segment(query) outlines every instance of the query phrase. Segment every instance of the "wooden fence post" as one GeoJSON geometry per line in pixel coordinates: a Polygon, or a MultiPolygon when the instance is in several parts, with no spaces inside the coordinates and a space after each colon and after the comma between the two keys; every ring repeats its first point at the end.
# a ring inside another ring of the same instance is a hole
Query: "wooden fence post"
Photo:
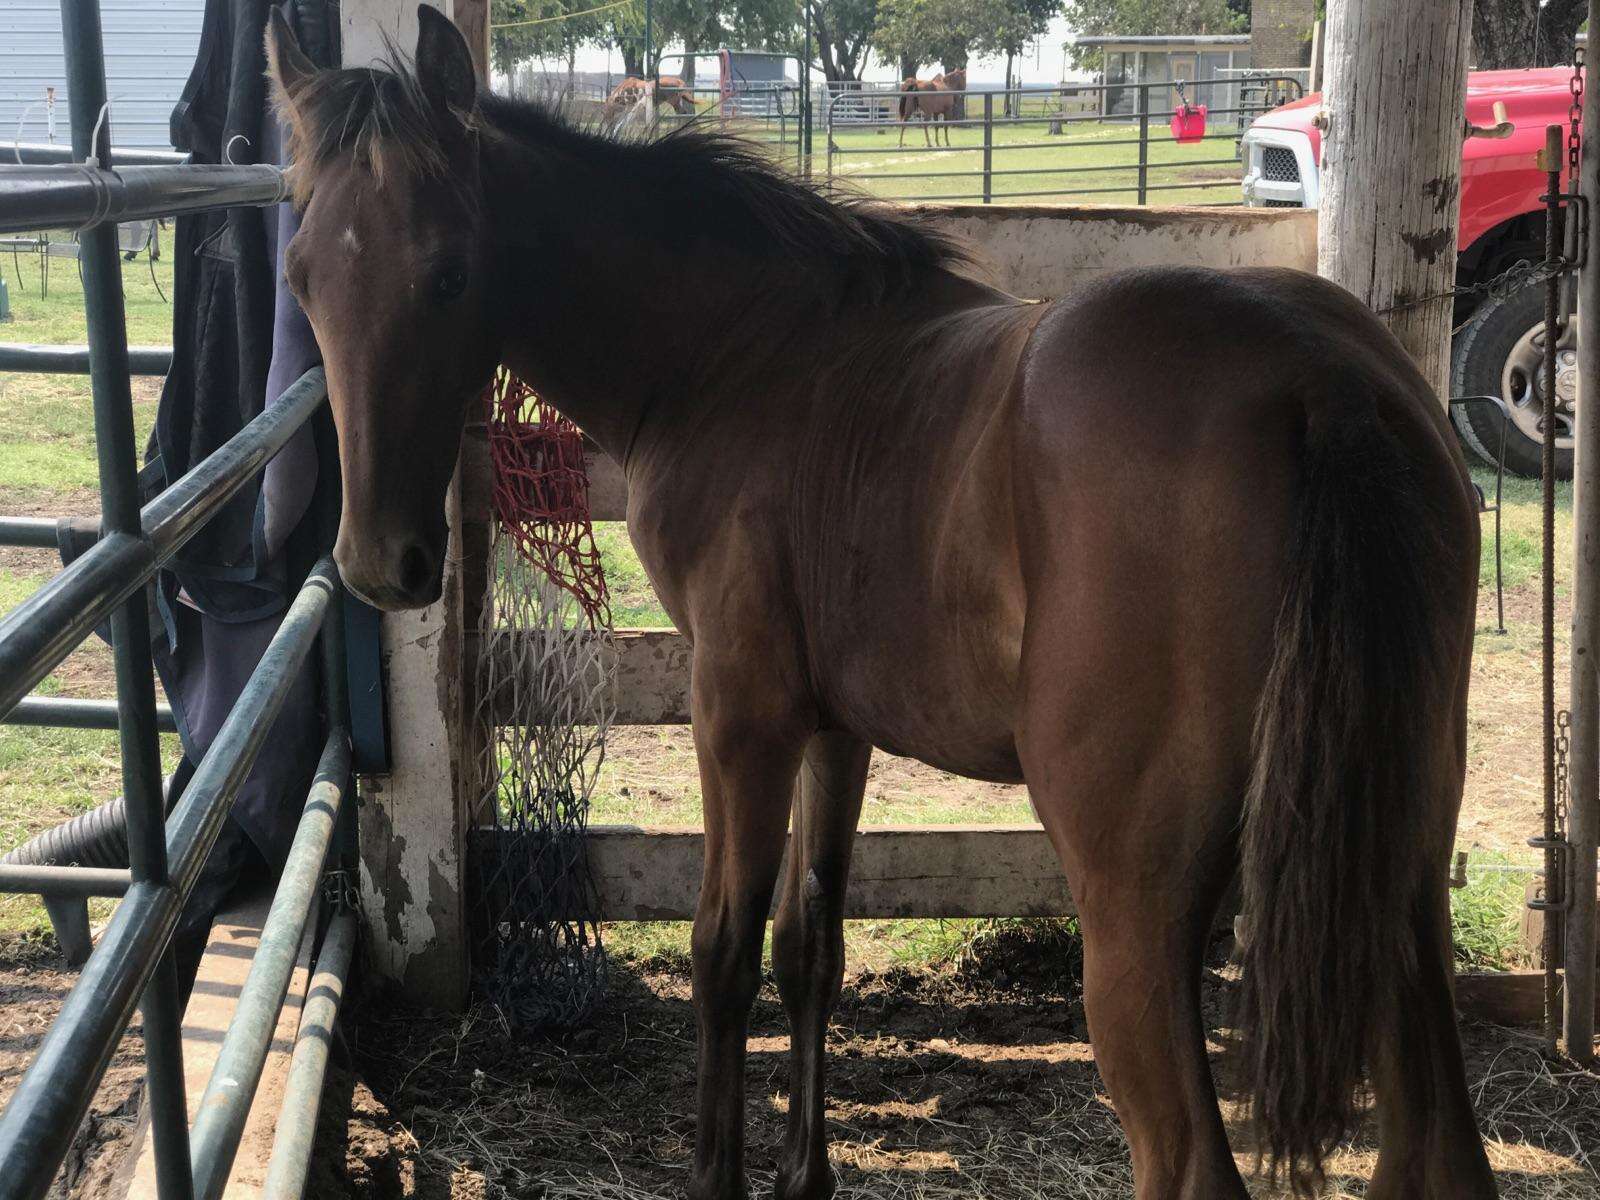
{"type": "Polygon", "coordinates": [[[1347,288],[1382,317],[1436,387],[1443,402],[1448,400],[1448,355],[1453,303],[1448,295],[1455,278],[1470,11],[1466,0],[1438,0],[1399,4],[1389,0],[1331,0],[1326,27],[1322,194],[1319,216],[1319,273],[1347,288]]]}
{"type": "MultiPolygon", "coordinates": [[[[1600,844],[1600,664],[1595,660],[1600,653],[1600,407],[1592,407],[1600,398],[1593,381],[1600,381],[1600,224],[1592,214],[1584,231],[1586,256],[1579,283],[1578,335],[1580,380],[1586,381],[1578,408],[1575,453],[1573,625],[1571,647],[1571,720],[1568,833],[1573,861],[1563,943],[1566,951],[1564,1034],[1567,1055],[1585,1065],[1595,1062],[1597,927],[1597,848],[1600,844]]],[[[1593,205],[1600,196],[1600,139],[1585,138],[1580,172],[1581,190],[1593,205]]],[[[1582,118],[1586,129],[1600,128],[1600,89],[1591,70],[1586,79],[1582,118]]],[[[1600,0],[1589,0],[1589,29],[1600,30],[1600,0]]]]}
{"type": "MultiPolygon", "coordinates": [[[[487,532],[477,499],[488,470],[485,456],[464,453],[448,496],[450,536],[441,601],[419,612],[384,615],[382,633],[391,757],[390,774],[363,780],[360,826],[361,887],[370,964],[381,975],[400,984],[410,999],[435,1008],[460,1009],[467,1001],[470,963],[465,892],[466,838],[472,808],[480,798],[481,731],[474,691],[476,664],[470,650],[484,597],[487,532]]],[[[416,44],[415,0],[344,0],[341,16],[345,65],[362,65],[383,58],[385,34],[407,53],[416,44]]],[[[488,0],[447,0],[440,5],[470,37],[481,80],[487,81],[488,0]]],[[[467,447],[481,446],[481,438],[467,438],[467,447]]]]}

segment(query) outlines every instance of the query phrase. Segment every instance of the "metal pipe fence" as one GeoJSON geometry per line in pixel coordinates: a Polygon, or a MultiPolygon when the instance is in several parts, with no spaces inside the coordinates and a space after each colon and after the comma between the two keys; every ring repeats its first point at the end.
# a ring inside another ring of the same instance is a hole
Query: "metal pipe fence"
{"type": "MultiPolygon", "coordinates": [[[[654,115],[662,126],[718,124],[749,142],[764,146],[786,167],[804,175],[810,153],[811,110],[809,97],[797,82],[746,82],[725,91],[720,81],[703,82],[697,79],[669,92],[687,97],[694,111],[680,111],[672,107],[654,115]]],[[[663,55],[663,72],[670,73],[672,60],[682,56],[663,55]]]]}
{"type": "Polygon", "coordinates": [[[1121,198],[1145,206],[1162,194],[1183,194],[1186,202],[1237,205],[1243,168],[1237,153],[1239,137],[1256,116],[1302,96],[1302,83],[1287,74],[1189,81],[959,92],[891,89],[855,89],[837,92],[828,99],[825,116],[827,174],[835,183],[860,184],[876,195],[895,200],[1002,202],[1015,199],[1121,198]]]}
{"type": "MultiPolygon", "coordinates": [[[[231,440],[141,508],[129,376],[167,370],[171,350],[128,347],[115,222],[240,206],[266,206],[284,199],[288,190],[276,166],[193,166],[163,155],[115,156],[104,120],[105,73],[98,0],[61,0],[72,119],[72,146],[12,146],[17,165],[0,165],[0,231],[67,229],[78,231],[89,344],[83,347],[0,346],[0,370],[77,372],[91,375],[101,503],[99,535],[92,546],[0,622],[0,721],[119,730],[128,845],[128,869],[0,864],[0,889],[58,897],[121,896],[121,901],[0,1120],[0,1200],[35,1200],[50,1188],[136,1004],[142,1008],[148,1083],[146,1094],[160,1200],[219,1195],[226,1180],[289,972],[314,908],[338,810],[351,776],[337,571],[327,557],[314,568],[169,818],[165,815],[158,735],[176,727],[172,711],[156,702],[145,589],[158,570],[324,405],[327,387],[320,368],[310,371],[231,440]],[[236,795],[318,637],[329,722],[325,753],[238,1012],[192,1140],[183,1080],[178,983],[169,938],[236,795]],[[28,694],[72,650],[109,619],[115,663],[117,701],[70,701],[28,694]]],[[[33,518],[0,518],[0,545],[55,546],[58,522],[33,518]]],[[[282,1114],[291,1141],[309,1139],[304,1093],[320,1086],[322,1065],[296,1053],[300,1104],[282,1114]]],[[[319,965],[347,971],[354,921],[341,910],[319,965]]]]}

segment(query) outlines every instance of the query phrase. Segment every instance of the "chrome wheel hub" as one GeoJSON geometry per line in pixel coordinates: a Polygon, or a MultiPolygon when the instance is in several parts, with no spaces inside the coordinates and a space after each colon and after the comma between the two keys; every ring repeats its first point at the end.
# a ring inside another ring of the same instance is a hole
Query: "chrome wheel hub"
{"type": "Polygon", "coordinates": [[[1543,442],[1546,410],[1551,410],[1556,426],[1558,448],[1568,450],[1572,448],[1578,385],[1575,322],[1569,321],[1557,344],[1557,366],[1553,405],[1546,395],[1543,365],[1546,338],[1542,321],[1523,335],[1511,349],[1503,368],[1501,393],[1516,427],[1527,437],[1536,442],[1543,442]]]}

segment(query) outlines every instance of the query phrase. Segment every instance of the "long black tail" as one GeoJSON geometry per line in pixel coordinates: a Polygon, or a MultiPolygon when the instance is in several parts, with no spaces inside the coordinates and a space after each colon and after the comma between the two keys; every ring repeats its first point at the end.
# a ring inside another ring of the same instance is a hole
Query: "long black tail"
{"type": "Polygon", "coordinates": [[[1260,1152],[1275,1176],[1283,1170],[1302,1194],[1321,1185],[1323,1156],[1352,1128],[1362,1100],[1363,1072],[1377,1032],[1391,1023],[1418,979],[1418,931],[1438,924],[1419,917],[1433,881],[1442,881],[1441,806],[1459,804],[1459,779],[1452,785],[1448,736],[1475,591],[1477,529],[1439,462],[1412,462],[1368,402],[1314,405],[1308,423],[1301,497],[1273,657],[1257,719],[1254,770],[1246,804],[1241,854],[1246,931],[1241,1016],[1260,1152]]]}

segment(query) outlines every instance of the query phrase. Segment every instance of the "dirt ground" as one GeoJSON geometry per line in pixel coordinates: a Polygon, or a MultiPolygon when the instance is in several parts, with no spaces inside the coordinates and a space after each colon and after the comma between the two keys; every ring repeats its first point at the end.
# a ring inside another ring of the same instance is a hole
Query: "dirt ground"
{"type": "MultiPolygon", "coordinates": [[[[608,1006],[589,1027],[566,1037],[533,1040],[511,1037],[489,1010],[449,1019],[405,1009],[378,995],[359,1003],[349,1027],[353,1056],[327,1103],[312,1195],[333,1198],[659,1198],[682,1196],[693,1144],[693,1018],[683,963],[645,960],[617,964],[608,1006]]],[[[983,942],[965,962],[945,969],[861,974],[849,979],[830,1034],[829,1138],[842,1196],[891,1200],[1127,1196],[1131,1185],[1126,1147],[1087,1046],[1074,943],[1029,924],[983,942]]],[[[1535,1040],[1510,1030],[1468,1025],[1469,1076],[1505,1198],[1600,1197],[1600,1077],[1543,1058],[1535,1040]]],[[[783,1014],[769,980],[753,1014],[747,1083],[751,1118],[748,1154],[754,1195],[770,1194],[786,1105],[788,1037],[783,1014]]],[[[1208,972],[1207,998],[1218,1079],[1228,1077],[1227,969],[1219,957],[1208,972]]],[[[1360,1196],[1375,1149],[1365,1135],[1334,1161],[1329,1196],[1360,1196]]],[[[1243,1168],[1249,1169],[1248,1131],[1230,1103],[1230,1131],[1243,1168]]]]}
{"type": "MultiPolygon", "coordinates": [[[[389,995],[358,987],[349,1007],[319,1121],[317,1152],[306,1194],[310,1200],[589,1200],[678,1200],[692,1151],[694,1025],[686,963],[674,955],[613,962],[610,996],[588,1027],[555,1037],[513,1037],[489,1009],[454,1017],[407,1008],[389,995]]],[[[1021,923],[976,941],[962,961],[946,967],[857,973],[849,977],[829,1035],[829,1139],[843,1197],[859,1200],[938,1200],[1126,1197],[1131,1183],[1125,1144],[1093,1063],[1079,994],[1077,944],[1052,923],[1021,923]]],[[[1475,1103],[1505,1200],[1600,1199],[1600,1076],[1545,1057],[1526,1033],[1469,1023],[1464,1028],[1475,1103]]],[[[51,1194],[52,1200],[110,1200],[136,1124],[142,1085],[142,1045],[137,1020],[117,1051],[96,1103],[51,1194]]],[[[48,947],[11,942],[0,960],[0,1105],[7,1101],[73,979],[48,947]]],[[[754,1196],[769,1195],[786,1106],[788,1037],[784,1016],[769,978],[753,1013],[747,1083],[750,1100],[749,1162],[754,1196]]],[[[1229,972],[1219,940],[1205,982],[1214,1066],[1227,1095],[1229,972]]],[[[1328,1197],[1359,1197],[1375,1156],[1369,1131],[1335,1159],[1328,1197]]],[[[1230,1103],[1230,1136],[1248,1170],[1248,1132],[1230,1103]]]]}
{"type": "MultiPolygon", "coordinates": [[[[143,1089],[144,1058],[141,1026],[137,1016],[116,1051],[90,1111],[49,1194],[52,1200],[108,1200],[117,1194],[116,1178],[137,1125],[143,1089]]],[[[65,969],[53,945],[9,940],[0,956],[0,1106],[8,1102],[78,974],[65,969]]]]}

